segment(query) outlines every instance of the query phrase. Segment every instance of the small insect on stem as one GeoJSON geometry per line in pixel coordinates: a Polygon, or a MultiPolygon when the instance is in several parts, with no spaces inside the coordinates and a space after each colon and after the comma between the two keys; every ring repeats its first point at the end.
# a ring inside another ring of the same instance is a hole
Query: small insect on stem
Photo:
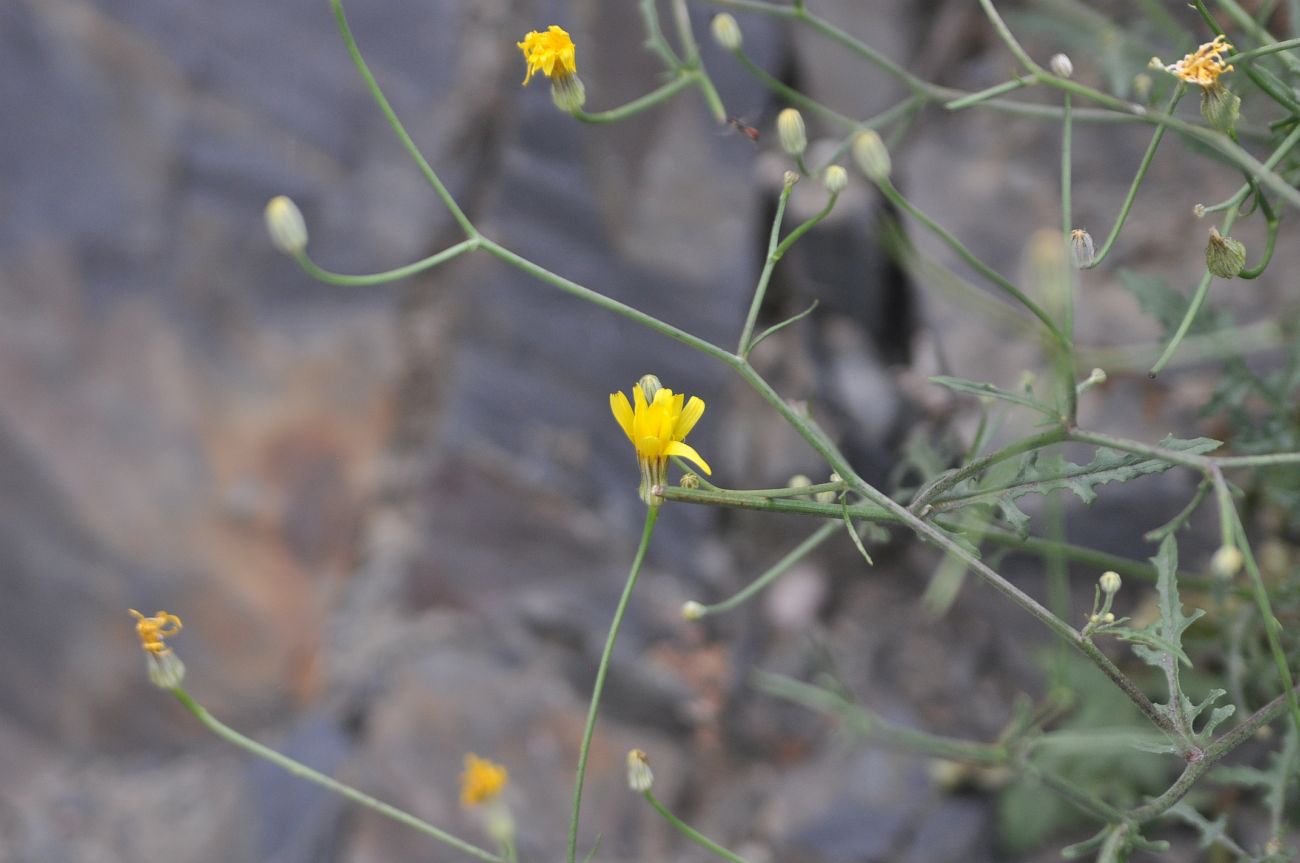
{"type": "Polygon", "coordinates": [[[728,118],[728,122],[731,127],[754,143],[758,142],[760,137],[760,133],[758,129],[749,125],[742,120],[734,116],[728,118]]]}

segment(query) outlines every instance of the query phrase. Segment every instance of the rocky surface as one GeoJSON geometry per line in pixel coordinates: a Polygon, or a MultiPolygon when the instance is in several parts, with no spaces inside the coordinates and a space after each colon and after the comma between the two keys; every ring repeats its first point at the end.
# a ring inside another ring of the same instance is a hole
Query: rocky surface
{"type": "MultiPolygon", "coordinates": [[[[220,718],[295,757],[477,842],[484,824],[457,804],[456,773],[469,750],[508,764],[522,860],[556,859],[563,847],[571,774],[595,665],[640,527],[635,466],[604,399],[648,370],[710,404],[693,440],[726,485],[776,486],[796,472],[825,473],[811,452],[720,365],[485,257],[465,258],[392,287],[350,290],[319,285],[269,248],[259,214],[271,194],[290,193],[308,216],[315,259],[338,272],[378,271],[434,252],[456,239],[456,227],[406,158],[349,64],[324,0],[206,4],[146,0],[21,0],[0,11],[0,363],[0,861],[158,860],[294,863],[455,859],[449,850],[228,747],[147,683],[126,608],[179,612],[189,690],[220,718]]],[[[726,597],[812,529],[803,521],[671,506],[666,511],[616,652],[594,747],[581,838],[603,860],[705,860],[624,788],[624,752],[635,745],[651,753],[660,800],[753,861],[1000,860],[989,798],[943,791],[920,758],[858,747],[821,719],[753,692],[755,667],[805,676],[831,668],[870,706],[905,724],[987,740],[998,732],[1018,691],[1035,691],[1037,630],[988,591],[968,588],[945,619],[925,619],[916,603],[936,563],[930,551],[895,543],[869,571],[848,542],[831,542],[762,599],[729,616],[690,626],[678,617],[683,600],[726,597]]],[[[770,163],[772,99],[710,44],[705,57],[727,104],[766,134],[762,147],[716,129],[694,93],[619,126],[580,126],[553,110],[543,84],[520,90],[519,34],[557,19],[574,32],[592,108],[621,103],[657,83],[636,16],[615,3],[353,3],[348,10],[363,51],[414,137],[479,226],[511,248],[568,277],[725,345],[740,330],[783,165],[770,163]]],[[[886,479],[908,431],[922,420],[969,422],[967,407],[917,385],[921,375],[954,370],[1007,385],[1040,358],[943,299],[917,292],[875,243],[880,203],[856,178],[835,215],[781,264],[764,317],[771,322],[821,300],[823,313],[771,340],[754,358],[783,394],[811,401],[870,477],[886,479]]],[[[1056,129],[1035,122],[928,111],[894,161],[909,195],[1004,270],[1013,271],[1031,229],[1054,222],[1056,129]]],[[[833,2],[825,13],[905,63],[973,89],[999,79],[1005,59],[957,3],[833,2]]],[[[1121,259],[1189,279],[1199,268],[1191,204],[1225,197],[1235,181],[1222,172],[1189,184],[1186,153],[1156,167],[1160,195],[1141,199],[1121,259]]],[[[902,95],[893,84],[812,36],[745,17],[746,49],[849,114],[874,114],[902,95]]],[[[1146,140],[1142,129],[1080,129],[1078,212],[1099,239],[1146,140]]],[[[1168,385],[1121,373],[1107,394],[1084,402],[1092,422],[1154,440],[1167,432],[1168,385]]],[[[1101,345],[1133,343],[1154,334],[1110,275],[1085,276],[1078,324],[1101,345]]],[[[1070,533],[1115,550],[1133,547],[1141,528],[1094,513],[1070,533]]],[[[1134,491],[1175,510],[1189,485],[1171,474],[1134,491]]],[[[791,213],[820,206],[806,182],[791,213]]],[[[1017,574],[1030,591],[1042,590],[1036,568],[1017,574]]]]}

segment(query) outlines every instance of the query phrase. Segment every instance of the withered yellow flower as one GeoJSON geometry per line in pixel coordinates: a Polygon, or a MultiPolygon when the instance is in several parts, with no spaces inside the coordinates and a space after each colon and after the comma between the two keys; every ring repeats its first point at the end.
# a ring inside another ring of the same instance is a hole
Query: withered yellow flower
{"type": "Polygon", "coordinates": [[[556,25],[551,25],[544,33],[533,31],[528,33],[517,45],[522,52],[527,64],[526,76],[522,84],[527,85],[534,73],[541,72],[548,78],[576,75],[575,46],[568,32],[556,25]]]}
{"type": "Polygon", "coordinates": [[[641,498],[652,506],[655,502],[652,490],[656,485],[664,485],[667,459],[672,456],[682,457],[694,463],[706,474],[711,474],[711,469],[698,452],[683,441],[704,413],[705,403],[700,398],[692,396],[690,400],[663,387],[654,375],[646,375],[633,388],[633,398],[631,402],[623,392],[610,394],[610,404],[613,415],[635,448],[641,472],[641,498]]]}
{"type": "Polygon", "coordinates": [[[508,779],[508,772],[506,768],[487,759],[481,758],[472,752],[464,756],[464,770],[461,775],[461,792],[460,797],[462,805],[469,807],[479,805],[495,799],[506,786],[508,779]]]}
{"type": "Polygon", "coordinates": [[[176,635],[182,628],[182,623],[179,617],[161,610],[154,616],[148,617],[134,609],[128,609],[137,620],[136,631],[144,650],[157,658],[171,653],[171,648],[165,644],[165,639],[176,635]]]}
{"type": "Polygon", "coordinates": [[[1219,76],[1226,72],[1233,71],[1233,65],[1223,63],[1223,52],[1234,50],[1224,35],[1219,35],[1212,41],[1201,45],[1194,51],[1175,63],[1164,68],[1168,71],[1184,81],[1204,87],[1209,87],[1217,83],[1219,76]]]}

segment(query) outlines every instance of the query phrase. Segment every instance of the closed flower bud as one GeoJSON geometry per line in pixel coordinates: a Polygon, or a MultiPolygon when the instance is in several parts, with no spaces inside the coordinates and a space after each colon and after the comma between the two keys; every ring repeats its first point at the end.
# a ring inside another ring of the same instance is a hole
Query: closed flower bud
{"type": "Polygon", "coordinates": [[[740,50],[743,43],[741,31],[735,18],[730,13],[720,13],[713,18],[711,24],[712,35],[717,44],[725,50],[734,52],[740,50]]]}
{"type": "Polygon", "coordinates": [[[1053,74],[1062,78],[1071,78],[1073,71],[1073,67],[1070,59],[1065,53],[1059,53],[1051,57],[1049,62],[1049,66],[1053,74]]]}
{"type": "Polygon", "coordinates": [[[691,490],[700,488],[700,479],[698,475],[693,473],[686,473],[680,478],[679,485],[681,488],[691,490]]]}
{"type": "Polygon", "coordinates": [[[1210,238],[1206,248],[1206,264],[1209,272],[1218,277],[1228,279],[1236,277],[1245,266],[1246,254],[1245,246],[1239,241],[1222,235],[1213,226],[1210,231],[1210,238]]]}
{"type": "Polygon", "coordinates": [[[304,251],[308,241],[308,234],[302,214],[294,202],[288,197],[281,195],[270,200],[264,210],[265,223],[273,244],[281,252],[291,255],[297,255],[304,251]]]}
{"type": "Polygon", "coordinates": [[[1236,546],[1226,545],[1220,547],[1211,558],[1210,567],[1212,574],[1220,578],[1229,579],[1236,575],[1240,570],[1244,561],[1243,553],[1236,546]]]}
{"type": "Polygon", "coordinates": [[[1107,571],[1102,574],[1099,580],[1099,585],[1102,591],[1108,595],[1113,595],[1119,591],[1122,583],[1121,578],[1118,573],[1111,571],[1107,571]]]}
{"type": "Polygon", "coordinates": [[[864,175],[873,182],[878,184],[886,181],[889,177],[892,167],[889,153],[881,137],[873,130],[864,130],[855,137],[852,147],[852,155],[857,165],[864,175]]]}
{"type": "Polygon", "coordinates": [[[777,120],[778,139],[782,148],[787,154],[797,157],[802,156],[807,146],[807,139],[805,123],[799,111],[793,108],[786,108],[779,113],[777,120]]]}
{"type": "Polygon", "coordinates": [[[830,193],[837,195],[846,188],[848,181],[848,175],[844,168],[838,165],[831,165],[826,168],[823,178],[823,183],[830,193]]]}
{"type": "Polygon", "coordinates": [[[808,487],[812,485],[810,478],[802,474],[798,474],[791,477],[787,483],[787,487],[792,489],[808,487]]]}
{"type": "Polygon", "coordinates": [[[653,774],[649,765],[647,756],[642,750],[634,749],[628,752],[627,761],[627,776],[629,788],[637,792],[645,792],[650,790],[653,784],[653,774]]]}
{"type": "Polygon", "coordinates": [[[1201,89],[1201,112],[1206,121],[1215,129],[1229,135],[1233,135],[1240,113],[1241,98],[1217,81],[1201,89]]]}
{"type": "Polygon", "coordinates": [[[705,607],[697,601],[691,600],[683,604],[681,611],[682,618],[689,621],[697,620],[704,615],[705,607]]]}
{"type": "Polygon", "coordinates": [[[1070,236],[1072,261],[1075,268],[1081,269],[1089,267],[1093,263],[1095,256],[1094,243],[1089,233],[1083,229],[1073,229],[1070,236]]]}
{"type": "Polygon", "coordinates": [[[1193,214],[1198,219],[1204,218],[1207,209],[1205,205],[1201,203],[1196,203],[1193,208],[1193,214]]]}
{"type": "Polygon", "coordinates": [[[786,188],[791,188],[799,181],[800,177],[799,172],[788,170],[784,172],[783,179],[783,183],[786,188]]]}
{"type": "Polygon", "coordinates": [[[662,385],[659,379],[654,374],[647,374],[641,377],[636,385],[641,389],[646,398],[647,403],[653,403],[657,392],[662,389],[662,385]]]}

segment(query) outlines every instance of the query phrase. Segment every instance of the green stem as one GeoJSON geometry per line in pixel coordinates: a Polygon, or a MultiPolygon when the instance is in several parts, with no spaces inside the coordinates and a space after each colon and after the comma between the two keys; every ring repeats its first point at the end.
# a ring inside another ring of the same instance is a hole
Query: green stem
{"type": "Polygon", "coordinates": [[[701,606],[697,609],[699,617],[723,613],[731,610],[742,604],[763,590],[818,547],[839,530],[839,524],[833,521],[828,521],[747,586],[728,599],[714,604],[701,606]]]}
{"type": "Polygon", "coordinates": [[[575,863],[580,812],[587,762],[601,696],[616,639],[632,593],[644,560],[659,512],[659,506],[649,506],[647,512],[641,540],[631,566],[624,589],[615,611],[598,667],[579,753],[568,838],[567,853],[568,863],[575,863]]]}
{"type": "Polygon", "coordinates": [[[762,84],[770,90],[793,104],[821,117],[849,129],[855,129],[860,126],[857,121],[826,106],[773,77],[753,62],[743,50],[737,50],[734,54],[743,67],[762,84]]]}
{"type": "Polygon", "coordinates": [[[1069,341],[1046,312],[1010,282],[977,257],[955,237],[918,209],[894,187],[887,178],[877,185],[888,199],[898,207],[913,216],[947,245],[980,274],[1014,298],[1042,322],[1054,339],[1061,345],[1067,345],[1069,341]]]}
{"type": "Polygon", "coordinates": [[[503,858],[460,839],[406,812],[336,780],[247,737],[219,721],[193,699],[184,689],[176,688],[170,691],[200,723],[219,737],[255,756],[278,766],[295,776],[317,784],[337,794],[438,840],[468,855],[490,863],[505,863],[503,858]]]}
{"type": "Polygon", "coordinates": [[[824,208],[816,214],[795,228],[778,246],[773,253],[775,260],[779,261],[804,234],[827,217],[833,209],[838,197],[838,193],[831,193],[824,208]]]}
{"type": "MultiPolygon", "coordinates": [[[[1217,0],[1218,5],[1223,8],[1236,23],[1249,33],[1258,41],[1267,46],[1278,44],[1278,40],[1255,20],[1234,0],[1217,0]]],[[[1300,59],[1287,53],[1280,53],[1279,58],[1292,74],[1300,74],[1300,59]]]]}
{"type": "Polygon", "coordinates": [[[341,0],[331,0],[338,27],[349,55],[364,80],[371,95],[402,144],[465,234],[472,239],[478,236],[478,232],[429,164],[400,121],[364,60],[346,19],[341,0]]]}
{"type": "Polygon", "coordinates": [[[781,322],[771,326],[752,339],[748,347],[751,353],[763,340],[789,326],[808,316],[816,309],[819,304],[818,300],[814,299],[811,305],[803,311],[781,322]]]}
{"type": "MultiPolygon", "coordinates": [[[[1088,268],[1095,268],[1108,256],[1118,237],[1131,211],[1139,189],[1146,175],[1167,128],[1160,124],[1154,131],[1121,207],[1112,229],[1088,268]]],[[[1186,92],[1186,85],[1180,81],[1175,87],[1165,108],[1165,114],[1172,114],[1178,103],[1186,92]]]]}
{"type": "Polygon", "coordinates": [[[1103,800],[1080,787],[1078,783],[1064,778],[1054,772],[1041,767],[1027,759],[1022,759],[1019,765],[1024,772],[1034,778],[1082,811],[1105,823],[1114,823],[1123,820],[1123,813],[1103,800]]]}
{"type": "Polygon", "coordinates": [[[721,857],[734,863],[748,863],[743,858],[711,840],[676,817],[655,798],[651,790],[647,789],[642,793],[645,798],[656,811],[676,829],[689,839],[704,848],[721,857]]]}
{"type": "MultiPolygon", "coordinates": [[[[751,510],[813,516],[842,521],[845,507],[839,503],[824,504],[815,501],[759,496],[744,492],[710,491],[669,486],[658,486],[660,496],[666,500],[751,510]]],[[[897,518],[879,506],[859,503],[847,507],[851,518],[883,522],[898,522],[897,518]]]]}
{"type": "Polygon", "coordinates": [[[1027,70],[1036,75],[1044,74],[1042,67],[1032,60],[1028,54],[1018,42],[997,11],[991,0],[978,0],[997,33],[1008,49],[1027,70]]]}
{"type": "Polygon", "coordinates": [[[618,122],[664,102],[679,92],[697,83],[700,76],[698,72],[691,71],[678,74],[675,78],[652,91],[619,107],[603,111],[591,113],[580,110],[571,113],[574,118],[590,124],[602,124],[618,122]]]}
{"type": "Polygon", "coordinates": [[[1226,469],[1231,468],[1262,467],[1282,465],[1295,465],[1300,464],[1300,452],[1283,453],[1259,455],[1220,457],[1214,460],[1220,467],[1226,469]]]}
{"type": "Polygon", "coordinates": [[[440,252],[423,259],[401,267],[379,273],[364,275],[346,275],[324,270],[310,260],[305,251],[293,256],[303,270],[315,278],[325,283],[342,286],[369,286],[395,281],[425,271],[454,258],[465,252],[477,250],[481,242],[479,238],[475,237],[460,242],[440,252]]]}
{"type": "Polygon", "coordinates": [[[646,47],[658,54],[668,68],[676,70],[681,69],[684,65],[664,36],[659,23],[656,0],[640,0],[639,7],[647,33],[646,47]]]}
{"type": "Polygon", "coordinates": [[[996,464],[1021,454],[1043,448],[1067,439],[1067,431],[1063,428],[1054,428],[1040,434],[1014,442],[995,452],[974,460],[960,468],[940,475],[928,485],[920,488],[908,508],[912,513],[919,513],[926,505],[964,480],[979,474],[996,464]]]}
{"type": "Polygon", "coordinates": [[[943,106],[946,110],[957,111],[973,106],[995,97],[1024,88],[1036,83],[1033,78],[1016,78],[961,97],[947,102],[943,106]]]}
{"type": "Polygon", "coordinates": [[[737,355],[743,357],[748,354],[753,333],[771,275],[778,259],[776,254],[779,244],[780,229],[786,207],[793,188],[793,183],[787,179],[782,188],[769,236],[768,250],[763,269],[758,280],[742,330],[737,349],[737,355]]]}

